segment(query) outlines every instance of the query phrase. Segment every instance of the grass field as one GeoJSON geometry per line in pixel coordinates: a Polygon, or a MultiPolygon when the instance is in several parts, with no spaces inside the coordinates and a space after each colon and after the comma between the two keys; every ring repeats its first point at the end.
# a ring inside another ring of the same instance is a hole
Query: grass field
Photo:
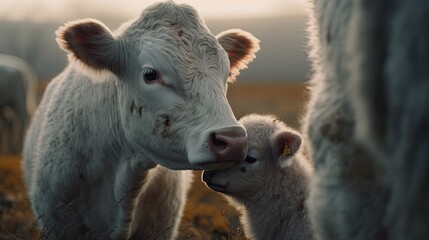
{"type": "MultiPolygon", "coordinates": [[[[237,213],[221,196],[205,187],[200,180],[201,172],[195,171],[194,176],[194,183],[190,192],[180,229],[180,239],[245,239],[238,223],[237,213]]],[[[237,118],[250,113],[275,114],[293,127],[299,128],[299,118],[302,114],[306,98],[304,84],[234,84],[229,87],[228,96],[231,106],[237,118]]],[[[0,239],[38,239],[39,233],[30,209],[30,205],[27,198],[21,174],[20,161],[20,155],[0,155],[0,239]]]]}

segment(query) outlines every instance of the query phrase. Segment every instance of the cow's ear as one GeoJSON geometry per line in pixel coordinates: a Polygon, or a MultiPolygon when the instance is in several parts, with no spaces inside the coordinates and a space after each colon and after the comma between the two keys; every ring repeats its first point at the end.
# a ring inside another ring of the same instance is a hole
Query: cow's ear
{"type": "Polygon", "coordinates": [[[290,166],[293,162],[294,156],[296,155],[300,148],[302,140],[300,134],[291,130],[283,130],[275,133],[272,142],[272,154],[277,157],[278,164],[283,168],[290,166]]]}
{"type": "Polygon", "coordinates": [[[235,80],[235,77],[239,75],[240,70],[247,68],[247,66],[255,57],[255,53],[260,49],[259,44],[259,40],[251,34],[245,31],[238,29],[232,29],[220,33],[216,38],[220,44],[226,51],[228,53],[230,64],[231,77],[229,81],[231,82],[235,80]]]}
{"type": "Polygon", "coordinates": [[[67,52],[70,58],[83,64],[84,66],[96,71],[103,70],[109,70],[115,73],[119,72],[118,66],[115,62],[117,58],[117,42],[108,28],[102,23],[94,19],[84,19],[66,23],[65,25],[59,28],[56,32],[56,39],[60,47],[67,52]]]}

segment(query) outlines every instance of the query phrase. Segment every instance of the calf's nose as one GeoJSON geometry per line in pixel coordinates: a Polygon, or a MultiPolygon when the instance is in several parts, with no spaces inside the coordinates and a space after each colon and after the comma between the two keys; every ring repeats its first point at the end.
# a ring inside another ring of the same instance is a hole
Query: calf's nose
{"type": "Polygon", "coordinates": [[[237,126],[218,129],[210,134],[209,145],[210,149],[212,150],[216,157],[216,161],[221,162],[240,162],[245,159],[247,151],[247,134],[244,128],[237,126]]]}

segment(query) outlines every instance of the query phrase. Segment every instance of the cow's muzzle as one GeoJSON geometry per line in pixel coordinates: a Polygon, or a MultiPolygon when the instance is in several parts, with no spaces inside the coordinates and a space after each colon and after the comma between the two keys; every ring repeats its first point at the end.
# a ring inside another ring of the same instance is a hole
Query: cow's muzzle
{"type": "Polygon", "coordinates": [[[216,170],[229,168],[245,159],[247,151],[247,133],[244,127],[237,125],[218,128],[210,128],[198,133],[198,135],[191,137],[187,144],[189,162],[201,170],[216,170]]]}
{"type": "Polygon", "coordinates": [[[214,130],[209,135],[208,144],[210,149],[215,156],[217,162],[231,162],[235,163],[243,161],[245,159],[247,151],[247,134],[243,127],[239,126],[233,126],[214,130]]]}

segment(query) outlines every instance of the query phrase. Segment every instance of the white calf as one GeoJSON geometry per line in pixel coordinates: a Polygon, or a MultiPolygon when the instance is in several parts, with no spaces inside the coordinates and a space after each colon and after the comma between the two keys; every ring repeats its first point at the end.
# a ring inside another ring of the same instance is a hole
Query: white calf
{"type": "Polygon", "coordinates": [[[308,193],[308,188],[311,172],[311,167],[300,151],[301,137],[298,133],[279,120],[272,116],[252,115],[244,116],[240,121],[248,131],[248,154],[244,162],[240,163],[229,169],[221,170],[204,171],[203,180],[212,190],[222,193],[241,213],[240,220],[244,227],[246,236],[251,239],[284,239],[307,240],[313,239],[305,203],[308,193]]]}
{"type": "Polygon", "coordinates": [[[57,31],[58,44],[68,53],[70,65],[49,84],[27,135],[24,152],[24,175],[33,209],[44,236],[53,239],[69,239],[92,238],[106,239],[130,238],[143,239],[158,231],[157,239],[170,239],[176,237],[178,220],[182,213],[185,198],[191,179],[187,172],[176,172],[166,169],[215,169],[229,167],[245,158],[247,142],[246,131],[236,120],[226,98],[227,85],[254,57],[254,53],[259,49],[258,42],[253,36],[240,30],[227,31],[215,38],[207,28],[195,9],[187,5],[178,5],[171,1],[152,5],[144,10],[139,18],[126,23],[113,33],[105,26],[96,20],[88,19],[68,23],[57,31]]]}
{"type": "Polygon", "coordinates": [[[429,126],[429,33],[429,2],[425,0],[394,1],[386,0],[375,1],[359,0],[314,0],[309,27],[311,54],[314,72],[310,88],[311,96],[304,127],[315,169],[315,175],[311,188],[308,208],[318,239],[429,239],[429,126]]]}

